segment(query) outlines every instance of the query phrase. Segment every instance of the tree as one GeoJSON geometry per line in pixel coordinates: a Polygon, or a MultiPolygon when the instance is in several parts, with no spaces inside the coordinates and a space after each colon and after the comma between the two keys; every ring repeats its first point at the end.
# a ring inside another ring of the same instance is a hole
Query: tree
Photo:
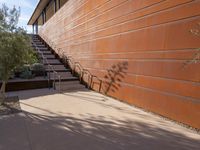
{"type": "Polygon", "coordinates": [[[5,93],[6,85],[10,77],[10,76],[16,68],[25,64],[27,64],[34,63],[35,59],[36,59],[33,51],[31,47],[30,37],[26,34],[26,31],[22,28],[17,26],[20,14],[20,9],[21,8],[17,9],[14,7],[11,9],[4,5],[0,8],[0,77],[2,81],[2,85],[0,91],[0,105],[5,101],[6,95],[5,93]]]}

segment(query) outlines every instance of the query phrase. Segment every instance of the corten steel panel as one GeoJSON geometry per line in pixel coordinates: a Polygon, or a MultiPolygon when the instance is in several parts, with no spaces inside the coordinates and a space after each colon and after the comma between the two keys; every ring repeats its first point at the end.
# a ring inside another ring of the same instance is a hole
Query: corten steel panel
{"type": "MultiPolygon", "coordinates": [[[[189,59],[197,52],[196,48],[200,47],[200,38],[195,36],[190,33],[190,29],[195,29],[200,21],[200,0],[111,0],[81,0],[77,1],[69,0],[53,17],[40,28],[40,36],[45,35],[59,47],[81,64],[85,68],[98,77],[103,80],[103,83],[101,91],[109,95],[126,102],[151,111],[197,128],[200,128],[200,70],[199,71],[200,64],[192,64],[184,67],[184,63],[189,59]]],[[[95,90],[99,90],[99,81],[94,79],[92,85],[95,90]]],[[[87,76],[84,80],[87,81],[87,76]]]]}

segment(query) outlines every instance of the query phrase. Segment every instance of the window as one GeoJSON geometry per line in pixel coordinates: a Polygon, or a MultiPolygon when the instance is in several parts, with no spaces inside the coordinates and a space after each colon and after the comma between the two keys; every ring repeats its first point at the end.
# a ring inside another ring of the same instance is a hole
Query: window
{"type": "Polygon", "coordinates": [[[54,14],[54,1],[51,1],[46,8],[46,21],[48,21],[54,14]]]}
{"type": "Polygon", "coordinates": [[[69,0],[60,0],[60,9],[65,3],[69,0]]]}

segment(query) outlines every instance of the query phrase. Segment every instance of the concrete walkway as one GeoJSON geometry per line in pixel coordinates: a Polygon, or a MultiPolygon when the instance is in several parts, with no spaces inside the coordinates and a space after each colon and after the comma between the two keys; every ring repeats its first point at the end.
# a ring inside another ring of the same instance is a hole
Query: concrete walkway
{"type": "Polygon", "coordinates": [[[0,116],[0,150],[158,150],[200,150],[200,135],[193,132],[173,123],[125,104],[91,91],[77,91],[59,94],[52,90],[44,89],[39,90],[34,90],[9,93],[9,95],[19,95],[21,107],[24,112],[22,113],[6,116],[0,116]]]}

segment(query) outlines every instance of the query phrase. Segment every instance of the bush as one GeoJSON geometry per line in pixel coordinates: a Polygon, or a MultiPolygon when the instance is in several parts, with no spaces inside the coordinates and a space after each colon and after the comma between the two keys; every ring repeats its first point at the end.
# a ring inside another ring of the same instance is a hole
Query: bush
{"type": "Polygon", "coordinates": [[[43,64],[39,63],[36,63],[31,66],[31,70],[36,71],[45,71],[45,68],[43,64]]]}
{"type": "Polygon", "coordinates": [[[39,63],[36,63],[32,65],[31,68],[32,73],[36,76],[44,76],[45,74],[45,69],[44,65],[39,63]]]}
{"type": "Polygon", "coordinates": [[[20,74],[20,78],[26,79],[30,79],[34,77],[34,76],[30,70],[27,70],[25,71],[20,74]]]}
{"type": "Polygon", "coordinates": [[[9,79],[14,79],[15,77],[15,73],[13,71],[10,75],[9,79]]]}
{"type": "Polygon", "coordinates": [[[23,66],[15,68],[14,70],[15,74],[16,77],[20,77],[20,75],[24,72],[30,71],[30,66],[28,65],[23,65],[23,66]]]}

